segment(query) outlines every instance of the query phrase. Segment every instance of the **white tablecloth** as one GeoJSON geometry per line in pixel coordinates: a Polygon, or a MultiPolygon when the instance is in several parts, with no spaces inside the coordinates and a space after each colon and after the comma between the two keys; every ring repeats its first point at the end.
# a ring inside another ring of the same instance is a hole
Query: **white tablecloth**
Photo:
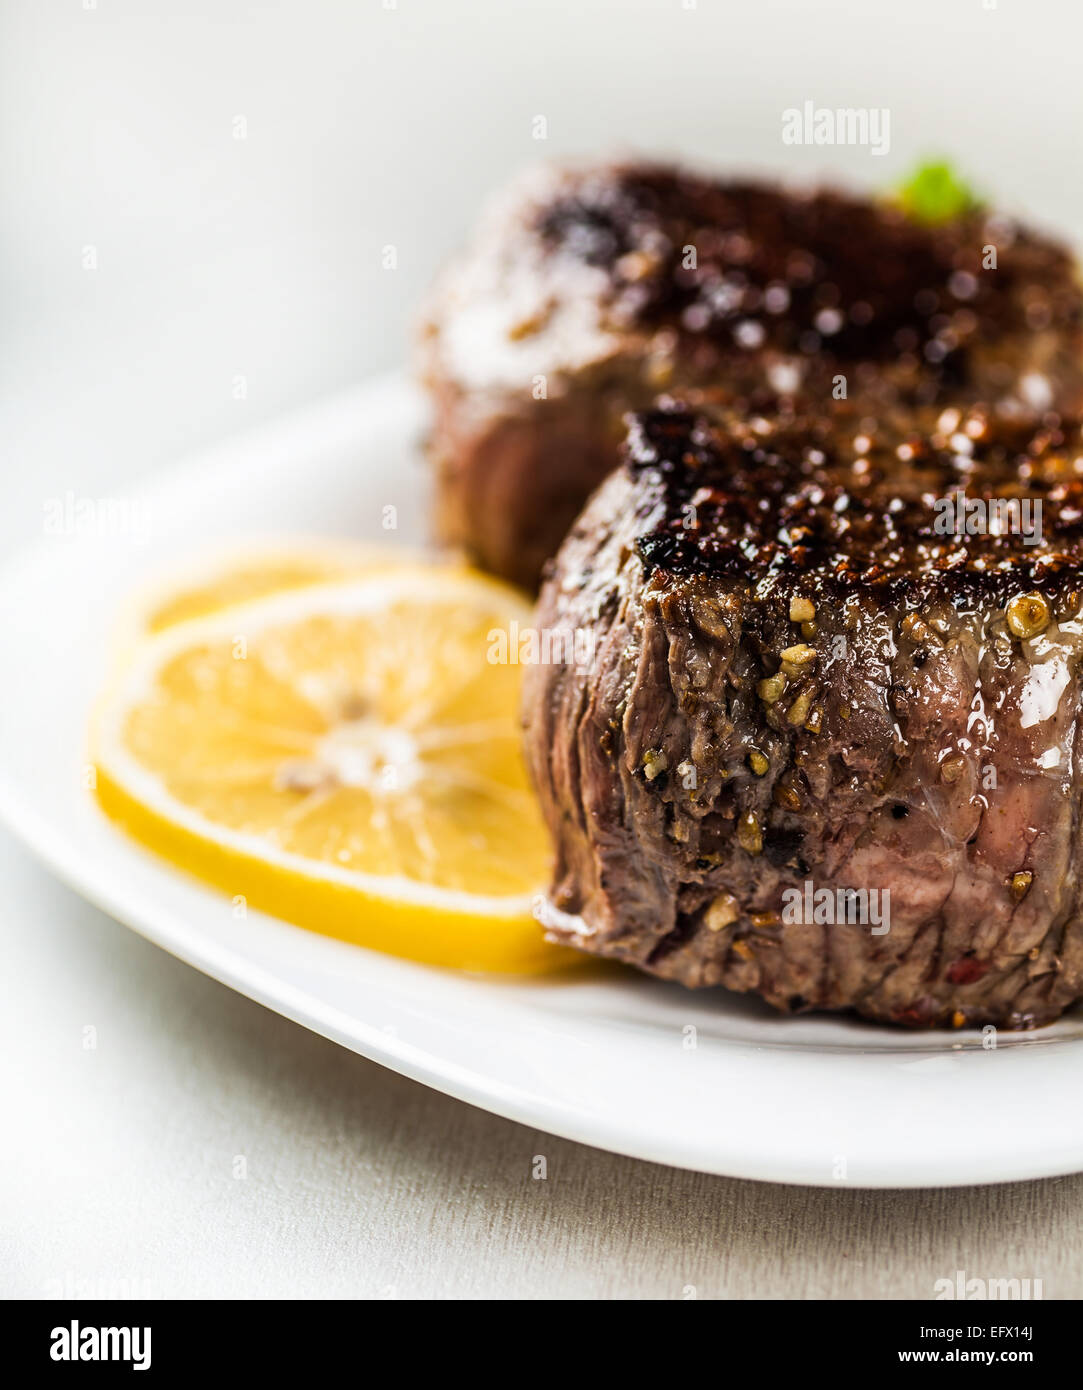
{"type": "Polygon", "coordinates": [[[982,1189],[898,1193],[803,1189],[714,1178],[633,1161],[546,1136],[451,1100],[341,1049],[212,982],[101,914],[54,881],[5,836],[0,837],[4,978],[0,1028],[0,1113],[4,1115],[0,1192],[0,1296],[105,1295],[252,1297],[642,1298],[795,1297],[930,1298],[935,1280],[961,1269],[988,1277],[1023,1272],[1043,1277],[1046,1298],[1083,1295],[1083,1176],[982,1189]],[[546,1180],[531,1177],[536,1154],[548,1157],[546,1180]]]}

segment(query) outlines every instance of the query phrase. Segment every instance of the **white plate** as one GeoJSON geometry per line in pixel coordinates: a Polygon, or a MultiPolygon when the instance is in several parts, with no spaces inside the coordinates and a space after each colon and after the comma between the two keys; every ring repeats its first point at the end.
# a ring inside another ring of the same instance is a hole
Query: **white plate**
{"type": "Polygon", "coordinates": [[[0,577],[0,646],[7,653],[4,714],[0,737],[0,811],[13,830],[62,878],[105,910],[186,961],[309,1028],[443,1091],[538,1128],[638,1157],[734,1176],[825,1185],[900,1186],[959,1184],[1037,1177],[1083,1169],[1083,1012],[1033,1034],[1002,1034],[994,1051],[976,1034],[908,1034],[828,1017],[787,1019],[750,1000],[720,992],[694,993],[605,967],[542,982],[471,977],[396,960],[302,931],[257,913],[234,921],[228,900],[174,872],[127,841],[101,817],[82,784],[86,714],[104,676],[118,613],[134,589],[219,543],[293,533],[388,540],[381,524],[386,504],[398,507],[400,543],[423,540],[428,510],[427,478],[418,448],[424,408],[399,379],[383,379],[179,468],[105,522],[85,533],[73,505],[74,534],[47,535],[0,577]]]}

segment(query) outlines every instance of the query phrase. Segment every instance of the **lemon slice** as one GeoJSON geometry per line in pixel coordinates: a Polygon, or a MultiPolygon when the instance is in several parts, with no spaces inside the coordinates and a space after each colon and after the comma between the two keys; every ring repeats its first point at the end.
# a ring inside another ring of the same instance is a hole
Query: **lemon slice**
{"type": "Polygon", "coordinates": [[[251,547],[246,553],[231,552],[217,558],[217,562],[202,561],[199,573],[182,581],[174,580],[165,592],[144,603],[139,625],[147,631],[157,632],[183,621],[188,621],[234,605],[286,590],[355,577],[386,564],[388,560],[358,546],[322,541],[318,544],[251,547]]]}
{"type": "Polygon", "coordinates": [[[517,592],[465,570],[411,565],[280,593],[177,624],[142,640],[97,715],[94,739],[97,796],[103,809],[148,847],[226,891],[236,907],[254,906],[305,927],[413,959],[474,970],[531,971],[563,966],[574,954],[547,944],[530,910],[548,869],[548,839],[521,760],[518,709],[521,666],[494,661],[511,623],[530,624],[530,610],[517,592]]]}

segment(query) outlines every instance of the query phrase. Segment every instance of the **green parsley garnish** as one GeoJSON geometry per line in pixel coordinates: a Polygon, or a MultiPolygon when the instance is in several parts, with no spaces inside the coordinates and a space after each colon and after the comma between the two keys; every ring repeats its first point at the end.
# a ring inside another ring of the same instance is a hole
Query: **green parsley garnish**
{"type": "Polygon", "coordinates": [[[906,213],[915,220],[926,223],[939,223],[958,217],[977,206],[977,200],[970,188],[957,177],[950,164],[944,161],[924,163],[899,189],[898,198],[906,213]]]}

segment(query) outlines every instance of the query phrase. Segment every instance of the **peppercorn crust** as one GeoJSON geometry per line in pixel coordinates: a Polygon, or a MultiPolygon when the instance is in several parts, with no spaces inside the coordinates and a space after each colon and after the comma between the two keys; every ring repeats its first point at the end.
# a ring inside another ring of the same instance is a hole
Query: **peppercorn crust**
{"type": "Polygon", "coordinates": [[[702,414],[663,398],[657,409],[632,418],[626,444],[627,466],[639,476],[641,494],[658,499],[635,542],[647,576],[664,586],[668,576],[710,575],[754,578],[754,599],[785,598],[790,619],[806,605],[844,602],[850,594],[873,591],[886,602],[918,603],[929,596],[962,601],[969,595],[1002,606],[1014,599],[1008,622],[1022,621],[1022,591],[1037,588],[1054,598],[1076,585],[1083,538],[1083,454],[1077,425],[1049,415],[1041,422],[990,418],[983,407],[890,411],[879,421],[842,406],[807,418],[781,411],[748,418],[729,409],[702,414]],[[1031,538],[1022,534],[1022,523],[1029,518],[1031,538]]]}
{"type": "Polygon", "coordinates": [[[648,408],[659,393],[721,392],[749,417],[787,399],[802,413],[830,406],[842,393],[877,412],[892,404],[983,405],[991,417],[1040,419],[1048,410],[1067,415],[1083,405],[1083,303],[1072,258],[1063,247],[1001,216],[977,208],[937,227],[914,222],[896,205],[828,190],[806,192],[747,182],[724,182],[664,165],[540,169],[519,182],[488,213],[472,247],[442,277],[425,320],[420,363],[435,406],[429,449],[437,478],[437,525],[443,539],[465,547],[479,565],[531,588],[592,490],[617,466],[624,413],[648,408]]]}
{"type": "Polygon", "coordinates": [[[592,633],[591,661],[529,668],[525,693],[526,752],[557,852],[548,919],[553,937],[681,983],[756,992],[781,1010],[852,1009],[869,1018],[914,1026],[982,1024],[1022,1027],[1048,1022],[1083,994],[1079,784],[1083,579],[1080,572],[1083,447],[1078,426],[1049,417],[1043,424],[995,421],[982,409],[935,408],[876,419],[842,406],[828,416],[749,419],[723,405],[689,408],[675,401],[631,420],[624,466],[599,490],[561,548],[539,597],[538,626],[592,633]],[[887,906],[887,927],[789,908],[825,890],[862,892],[887,906]],[[970,529],[961,502],[984,504],[986,525],[1023,520],[1021,502],[1043,505],[1033,537],[970,529]]]}
{"type": "Polygon", "coordinates": [[[833,190],[784,193],[775,187],[751,182],[716,183],[662,165],[599,170],[558,193],[527,225],[548,255],[600,268],[606,277],[607,318],[620,326],[668,327],[693,339],[709,339],[738,356],[763,346],[807,358],[826,353],[836,362],[891,361],[910,355],[930,387],[959,384],[975,376],[974,358],[986,342],[1045,330],[1074,333],[1083,319],[1083,298],[1065,249],[981,208],[935,226],[913,220],[894,202],[855,198],[833,190]]]}

